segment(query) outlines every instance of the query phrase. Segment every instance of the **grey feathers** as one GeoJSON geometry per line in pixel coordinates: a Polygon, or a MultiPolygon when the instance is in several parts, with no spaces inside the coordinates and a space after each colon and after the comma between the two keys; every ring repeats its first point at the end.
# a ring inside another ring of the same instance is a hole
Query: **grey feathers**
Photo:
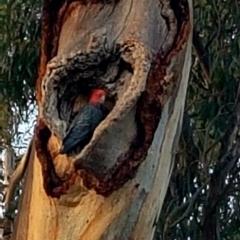
{"type": "Polygon", "coordinates": [[[72,122],[65,136],[64,135],[62,146],[60,150],[60,154],[67,154],[74,150],[77,146],[80,151],[89,141],[90,141],[95,129],[99,124],[107,115],[108,111],[104,106],[99,104],[95,105],[91,104],[87,104],[89,105],[84,106],[81,110],[75,117],[72,122]]]}

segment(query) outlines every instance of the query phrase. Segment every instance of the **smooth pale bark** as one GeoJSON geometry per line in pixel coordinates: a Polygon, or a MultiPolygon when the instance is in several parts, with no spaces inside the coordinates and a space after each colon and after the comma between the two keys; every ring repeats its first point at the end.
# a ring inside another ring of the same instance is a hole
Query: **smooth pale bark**
{"type": "MultiPolygon", "coordinates": [[[[56,154],[61,142],[61,131],[56,130],[56,136],[48,136],[47,128],[54,132],[56,126],[52,119],[46,119],[45,107],[52,107],[52,114],[56,116],[54,107],[46,105],[46,98],[50,99],[50,105],[55,103],[54,91],[47,92],[42,87],[42,81],[49,81],[50,71],[50,64],[46,65],[51,58],[42,52],[41,67],[38,88],[39,119],[36,134],[36,144],[33,148],[28,168],[24,189],[14,233],[11,239],[26,240],[58,239],[58,240],[137,239],[141,240],[152,239],[157,221],[168,186],[172,170],[182,124],[182,120],[191,62],[192,18],[192,6],[191,1],[182,2],[186,10],[186,21],[178,20],[184,22],[178,32],[170,25],[172,32],[167,30],[167,26],[161,14],[171,13],[168,1],[146,0],[121,1],[114,7],[96,4],[78,5],[70,5],[71,13],[67,14],[61,27],[61,33],[59,38],[57,56],[65,60],[72,49],[88,49],[91,32],[96,33],[103,25],[109,42],[135,42],[137,47],[132,50],[132,58],[136,57],[133,62],[130,57],[129,63],[135,70],[126,79],[137,88],[145,81],[145,88],[138,93],[138,98],[126,115],[122,114],[113,125],[109,117],[96,131],[92,141],[77,158],[81,156],[82,161],[77,171],[73,171],[72,160],[56,154]],[[119,169],[117,178],[114,174],[113,167],[121,154],[128,152],[128,148],[139,130],[134,119],[140,120],[144,123],[145,135],[144,144],[136,150],[132,149],[135,159],[129,159],[115,168],[119,169]],[[44,149],[41,127],[46,134],[47,147],[44,149]],[[53,177],[52,166],[62,182],[58,183],[53,177]],[[150,119],[160,117],[154,130],[150,119]],[[144,72],[140,72],[146,62],[152,66],[144,72]],[[159,95],[155,91],[155,83],[163,88],[159,95]],[[137,164],[137,169],[128,169],[128,163],[137,164]],[[158,101],[156,105],[149,105],[145,103],[158,101]],[[166,5],[162,10],[159,6],[159,2],[166,5]],[[148,95],[139,99],[143,91],[148,95]],[[178,33],[177,38],[171,41],[171,37],[178,33]],[[70,175],[70,179],[63,180],[66,174],[70,175]],[[101,154],[102,161],[94,159],[101,154]],[[136,152],[140,157],[136,162],[136,152]],[[102,131],[106,126],[109,131],[102,131]],[[154,113],[151,108],[159,111],[154,113]],[[44,73],[49,70],[48,76],[44,73]],[[145,57],[150,53],[151,57],[145,57]],[[127,175],[132,171],[133,175],[127,175]]],[[[121,111],[121,94],[117,103],[115,109],[121,111]]],[[[49,39],[45,37],[42,46],[44,47],[49,39]]],[[[131,99],[131,90],[125,99],[131,99]]],[[[128,60],[124,51],[121,56],[128,60]]],[[[133,87],[132,94],[136,93],[133,87]]]]}

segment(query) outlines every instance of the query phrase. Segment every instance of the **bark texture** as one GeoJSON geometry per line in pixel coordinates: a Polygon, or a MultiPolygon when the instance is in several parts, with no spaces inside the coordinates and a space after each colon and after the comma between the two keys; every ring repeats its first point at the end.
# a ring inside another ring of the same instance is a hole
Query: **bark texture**
{"type": "Polygon", "coordinates": [[[32,149],[32,159],[29,164],[19,216],[12,239],[28,239],[35,240],[46,239],[71,240],[120,239],[151,239],[154,232],[155,222],[158,218],[170,178],[182,123],[183,112],[191,61],[192,14],[192,6],[190,1],[145,0],[93,1],[53,1],[45,0],[43,8],[42,23],[42,48],[39,75],[37,82],[37,97],[39,112],[35,135],[35,143],[32,149]],[[96,129],[90,143],[73,157],[58,154],[62,139],[74,115],[88,100],[90,89],[94,87],[101,87],[107,91],[109,99],[106,103],[111,111],[107,117],[96,129]]]}

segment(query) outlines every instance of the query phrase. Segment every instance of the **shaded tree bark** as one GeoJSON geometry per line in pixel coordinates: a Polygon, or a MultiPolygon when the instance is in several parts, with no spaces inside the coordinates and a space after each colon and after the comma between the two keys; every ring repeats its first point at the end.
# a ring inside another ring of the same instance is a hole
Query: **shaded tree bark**
{"type": "Polygon", "coordinates": [[[44,1],[42,19],[42,35],[41,58],[37,83],[37,98],[39,113],[31,155],[18,217],[12,239],[60,239],[152,239],[155,227],[155,222],[158,218],[168,185],[172,170],[176,148],[181,130],[185,99],[191,61],[192,11],[191,1],[182,0],[177,3],[164,0],[147,0],[91,1],[44,1]],[[90,143],[73,157],[58,154],[62,139],[74,115],[89,100],[89,92],[93,87],[104,88],[108,93],[108,100],[107,104],[111,111],[107,117],[96,129],[90,143]]]}

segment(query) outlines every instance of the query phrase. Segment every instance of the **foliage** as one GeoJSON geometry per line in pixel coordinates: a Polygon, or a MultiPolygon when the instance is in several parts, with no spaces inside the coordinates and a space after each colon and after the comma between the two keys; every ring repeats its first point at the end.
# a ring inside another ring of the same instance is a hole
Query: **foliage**
{"type": "MultiPolygon", "coordinates": [[[[37,74],[38,57],[39,49],[40,26],[39,22],[40,18],[41,5],[41,1],[33,0],[21,1],[23,0],[8,0],[0,2],[0,23],[1,27],[0,40],[1,38],[0,47],[1,51],[0,66],[0,185],[1,193],[0,197],[3,201],[3,193],[6,182],[5,183],[7,171],[4,159],[4,150],[13,148],[18,156],[22,154],[30,137],[29,130],[32,131],[34,116],[36,113],[36,107],[34,93],[35,81],[37,74]]],[[[15,163],[10,163],[11,167],[14,168],[15,163]]],[[[18,190],[17,196],[20,195],[18,190]]]]}
{"type": "Polygon", "coordinates": [[[35,100],[34,93],[35,81],[37,74],[37,70],[39,47],[40,26],[39,22],[40,18],[40,12],[41,2],[36,0],[29,0],[27,1],[17,0],[4,1],[0,6],[2,31],[1,36],[1,50],[2,52],[0,62],[1,69],[0,88],[0,112],[1,116],[0,135],[0,139],[1,145],[6,147],[8,145],[13,141],[13,137],[19,135],[18,127],[20,122],[28,122],[28,118],[34,109],[29,107],[34,104],[35,100]]]}
{"type": "Polygon", "coordinates": [[[215,0],[209,1],[194,1],[195,31],[199,41],[194,48],[202,48],[204,52],[200,59],[196,57],[196,50],[193,54],[193,62],[190,82],[188,90],[184,123],[174,170],[159,222],[159,227],[157,231],[158,239],[206,239],[208,235],[212,239],[240,239],[240,228],[239,207],[240,203],[239,192],[239,155],[235,159],[231,154],[230,147],[233,143],[231,139],[237,116],[236,107],[239,102],[238,90],[240,75],[239,65],[240,39],[239,19],[240,3],[236,1],[215,0]],[[208,70],[210,76],[208,86],[204,87],[209,79],[202,70],[208,70]],[[205,64],[205,69],[201,66],[205,64]]]}

